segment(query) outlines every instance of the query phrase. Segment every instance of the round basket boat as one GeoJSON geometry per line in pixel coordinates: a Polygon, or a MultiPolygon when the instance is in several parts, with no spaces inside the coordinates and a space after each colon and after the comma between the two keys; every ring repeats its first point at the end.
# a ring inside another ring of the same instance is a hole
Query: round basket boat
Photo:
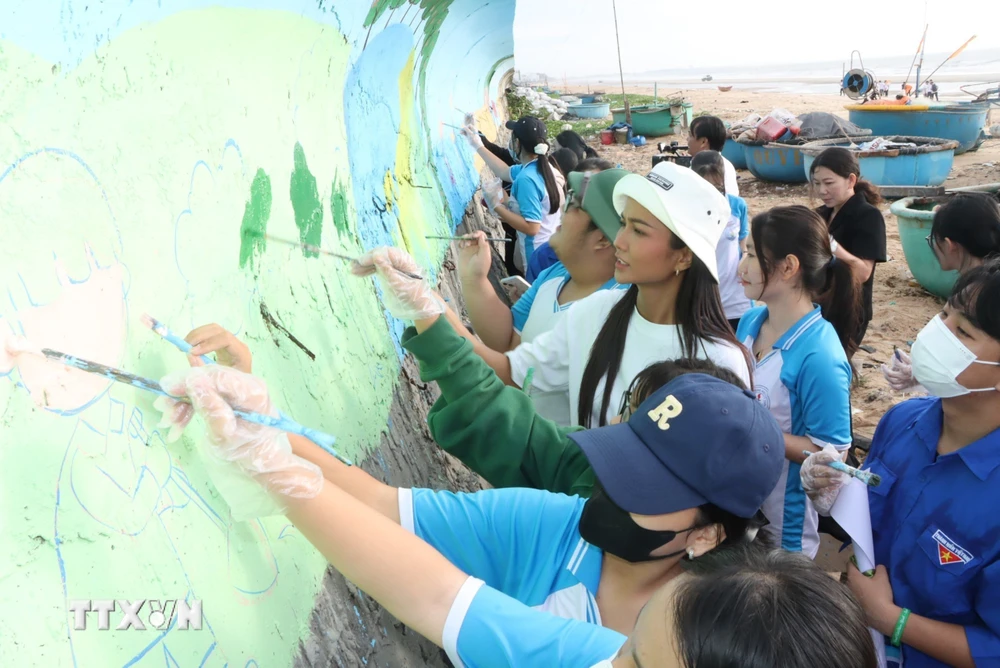
{"type": "MultiPolygon", "coordinates": [[[[959,143],[954,140],[926,137],[888,136],[883,138],[897,144],[914,144],[914,146],[891,146],[884,149],[867,150],[845,138],[820,140],[801,146],[805,172],[807,176],[816,157],[825,150],[832,147],[848,148],[858,158],[863,178],[878,186],[939,186],[946,180],[951,170],[959,143]]],[[[863,144],[869,143],[867,138],[863,144]]]]}

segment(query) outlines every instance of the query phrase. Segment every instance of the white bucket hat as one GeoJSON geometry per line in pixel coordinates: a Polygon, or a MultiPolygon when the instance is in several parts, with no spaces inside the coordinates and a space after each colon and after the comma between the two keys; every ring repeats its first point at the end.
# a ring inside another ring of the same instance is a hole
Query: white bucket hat
{"type": "Polygon", "coordinates": [[[728,199],[706,180],[687,167],[681,167],[668,161],[658,163],[646,177],[631,174],[621,179],[615,187],[613,199],[617,213],[622,213],[629,198],[634,200],[649,211],[675,235],[684,242],[694,255],[706,265],[718,283],[716,248],[731,214],[728,199]]]}

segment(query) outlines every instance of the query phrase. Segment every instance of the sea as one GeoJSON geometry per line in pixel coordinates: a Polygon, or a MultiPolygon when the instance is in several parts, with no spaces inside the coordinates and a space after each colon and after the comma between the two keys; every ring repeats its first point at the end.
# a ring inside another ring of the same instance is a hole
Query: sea
{"type": "MultiPolygon", "coordinates": [[[[864,68],[873,74],[876,80],[888,79],[893,90],[898,90],[911,68],[913,55],[849,60],[828,61],[808,63],[722,67],[702,71],[691,68],[657,70],[638,73],[624,73],[625,84],[640,85],[657,84],[662,93],[668,93],[672,88],[707,89],[722,85],[765,92],[810,93],[838,93],[845,73],[853,68],[864,68]],[[711,82],[701,81],[707,75],[711,75],[711,82]]],[[[978,93],[990,86],[984,85],[992,81],[994,89],[1000,81],[1000,47],[965,51],[936,71],[932,78],[938,83],[940,96],[950,97],[969,97],[962,87],[978,93]]],[[[925,53],[921,75],[922,82],[951,54],[946,53],[925,53]]],[[[605,84],[610,85],[619,81],[617,72],[586,77],[568,78],[569,83],[605,84]]],[[[908,80],[912,83],[915,79],[916,67],[914,64],[908,80]]]]}

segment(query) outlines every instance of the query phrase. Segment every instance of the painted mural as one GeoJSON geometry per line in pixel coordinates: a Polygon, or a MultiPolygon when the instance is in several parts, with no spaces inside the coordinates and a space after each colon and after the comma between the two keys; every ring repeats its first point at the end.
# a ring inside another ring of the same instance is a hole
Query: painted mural
{"type": "MultiPolygon", "coordinates": [[[[142,326],[138,317],[147,312],[181,333],[213,321],[241,334],[255,349],[255,372],[269,380],[280,406],[298,420],[335,435],[344,454],[359,460],[380,442],[399,368],[401,325],[381,309],[374,282],[357,280],[336,260],[268,242],[267,234],[356,255],[381,244],[404,246],[433,274],[446,249],[425,235],[451,233],[479,182],[472,154],[451,128],[471,111],[485,130],[495,127],[496,80],[511,65],[514,0],[58,0],[0,5],[0,337],[22,333],[34,343],[154,378],[186,364],[185,357],[142,326]]],[[[149,395],[69,371],[54,391],[43,390],[45,369],[0,356],[0,601],[0,666],[288,666],[303,636],[326,563],[280,515],[235,523],[228,500],[211,481],[195,443],[189,437],[167,446],[149,395]],[[202,600],[204,628],[117,632],[73,629],[70,600],[115,598],[202,600]]]]}

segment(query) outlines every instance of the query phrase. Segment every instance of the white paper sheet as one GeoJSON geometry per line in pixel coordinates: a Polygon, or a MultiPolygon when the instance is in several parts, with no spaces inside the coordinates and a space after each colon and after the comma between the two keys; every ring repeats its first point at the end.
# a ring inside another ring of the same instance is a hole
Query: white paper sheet
{"type": "MultiPolygon", "coordinates": [[[[831,510],[831,515],[852,539],[855,557],[860,571],[864,572],[875,568],[874,553],[867,485],[851,477],[849,483],[842,488],[831,510]]],[[[870,628],[878,659],[879,668],[886,668],[887,664],[884,634],[870,628]]]]}

